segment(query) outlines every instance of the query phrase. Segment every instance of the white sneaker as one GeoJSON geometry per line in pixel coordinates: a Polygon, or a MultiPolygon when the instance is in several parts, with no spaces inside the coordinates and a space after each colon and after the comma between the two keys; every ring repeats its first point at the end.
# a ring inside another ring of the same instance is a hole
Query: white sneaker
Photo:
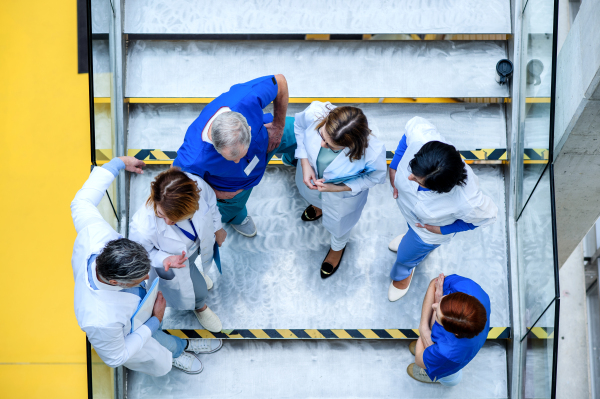
{"type": "Polygon", "coordinates": [[[179,357],[173,359],[172,363],[173,367],[177,368],[188,374],[198,374],[203,371],[203,366],[201,362],[198,357],[193,354],[187,352],[183,352],[179,357]]]}
{"type": "Polygon", "coordinates": [[[414,267],[411,273],[411,279],[407,288],[403,289],[399,289],[395,287],[394,288],[393,281],[391,282],[388,291],[388,297],[389,301],[393,302],[398,300],[400,299],[407,294],[413,279],[414,271],[414,267]]]}
{"type": "Polygon", "coordinates": [[[212,280],[206,275],[205,274],[202,270],[199,269],[200,272],[202,276],[205,280],[207,287],[208,290],[212,289],[214,284],[212,280]]]}
{"type": "Polygon", "coordinates": [[[393,239],[389,244],[388,247],[391,251],[396,252],[397,252],[401,241],[405,234],[401,234],[393,239]]]}
{"type": "Polygon", "coordinates": [[[204,311],[200,312],[196,310],[194,312],[198,320],[202,326],[206,329],[211,332],[220,332],[222,329],[222,325],[220,320],[218,316],[207,306],[207,307],[204,311]]]}
{"type": "Polygon", "coordinates": [[[223,344],[221,339],[201,339],[187,339],[188,345],[185,351],[192,352],[196,354],[208,354],[213,353],[217,351],[221,348],[223,344]]]}
{"type": "Polygon", "coordinates": [[[257,230],[255,225],[251,216],[247,216],[242,223],[237,225],[233,224],[231,225],[236,231],[244,236],[248,237],[252,237],[256,235],[257,234],[257,230]]]}

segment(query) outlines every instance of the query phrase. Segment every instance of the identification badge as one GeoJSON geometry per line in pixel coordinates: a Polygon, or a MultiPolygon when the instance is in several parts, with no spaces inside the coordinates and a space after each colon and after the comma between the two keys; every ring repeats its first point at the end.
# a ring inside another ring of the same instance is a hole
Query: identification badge
{"type": "Polygon", "coordinates": [[[245,173],[248,177],[258,163],[259,161],[258,157],[255,155],[251,162],[248,165],[244,170],[245,173]]]}

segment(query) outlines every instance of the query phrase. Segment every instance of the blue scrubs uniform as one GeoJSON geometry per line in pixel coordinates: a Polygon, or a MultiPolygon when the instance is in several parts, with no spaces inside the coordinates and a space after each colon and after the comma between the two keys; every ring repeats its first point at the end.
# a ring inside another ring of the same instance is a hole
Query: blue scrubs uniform
{"type": "Polygon", "coordinates": [[[432,331],[431,339],[435,343],[424,350],[423,359],[428,376],[433,380],[437,380],[445,385],[455,385],[460,382],[461,370],[474,358],[486,341],[489,330],[491,309],[489,295],[476,283],[470,279],[456,275],[445,276],[443,294],[446,295],[457,292],[461,292],[472,296],[479,300],[486,309],[487,317],[487,322],[482,332],[473,338],[457,338],[454,334],[447,331],[435,321],[432,331]]]}
{"type": "Polygon", "coordinates": [[[264,114],[262,110],[277,97],[278,87],[276,78],[272,75],[255,79],[248,82],[232,86],[229,91],[216,98],[204,108],[199,116],[188,128],[183,145],[179,149],[174,164],[183,170],[200,176],[212,187],[217,190],[232,192],[242,189],[232,200],[218,200],[217,204],[222,216],[222,222],[227,223],[239,224],[247,217],[246,203],[253,187],[259,183],[263,176],[269,160],[277,153],[282,153],[288,161],[293,160],[296,147],[294,131],[294,118],[286,118],[284,133],[280,146],[270,153],[267,153],[269,138],[264,124],[272,122],[273,118],[272,114],[264,114]],[[202,131],[210,119],[221,107],[229,107],[232,111],[241,113],[246,119],[251,129],[251,142],[246,156],[237,163],[227,160],[218,153],[212,144],[202,140],[202,131]],[[246,169],[256,158],[257,163],[252,170],[246,169]]]}

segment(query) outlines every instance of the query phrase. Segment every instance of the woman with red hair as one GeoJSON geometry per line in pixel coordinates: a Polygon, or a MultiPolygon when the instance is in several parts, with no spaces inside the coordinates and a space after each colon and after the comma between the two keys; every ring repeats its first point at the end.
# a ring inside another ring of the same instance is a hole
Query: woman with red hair
{"type": "Polygon", "coordinates": [[[478,284],[467,278],[456,275],[445,276],[441,274],[436,278],[432,280],[426,293],[423,303],[421,320],[419,330],[420,338],[410,344],[409,349],[415,357],[415,362],[409,365],[407,371],[410,376],[418,381],[426,383],[440,383],[446,386],[455,386],[462,380],[462,370],[475,356],[486,341],[489,329],[490,307],[490,298],[478,284]]]}

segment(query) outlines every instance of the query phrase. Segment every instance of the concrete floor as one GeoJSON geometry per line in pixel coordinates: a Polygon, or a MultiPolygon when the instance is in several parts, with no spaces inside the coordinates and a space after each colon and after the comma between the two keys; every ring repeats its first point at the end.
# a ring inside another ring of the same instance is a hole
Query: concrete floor
{"type": "Polygon", "coordinates": [[[485,398],[507,398],[506,361],[505,342],[487,342],[476,357],[463,370],[463,381],[455,387],[445,387],[438,384],[425,384],[415,381],[407,374],[406,367],[415,360],[408,350],[409,341],[336,341],[252,341],[227,341],[219,352],[200,356],[205,371],[197,375],[188,375],[175,369],[162,377],[154,378],[141,373],[129,372],[127,378],[127,398],[168,399],[209,398],[214,399],[237,398],[288,398],[292,399],[321,398],[327,399],[380,398],[446,398],[450,399],[485,398]],[[488,378],[493,370],[495,378],[488,378]]]}

